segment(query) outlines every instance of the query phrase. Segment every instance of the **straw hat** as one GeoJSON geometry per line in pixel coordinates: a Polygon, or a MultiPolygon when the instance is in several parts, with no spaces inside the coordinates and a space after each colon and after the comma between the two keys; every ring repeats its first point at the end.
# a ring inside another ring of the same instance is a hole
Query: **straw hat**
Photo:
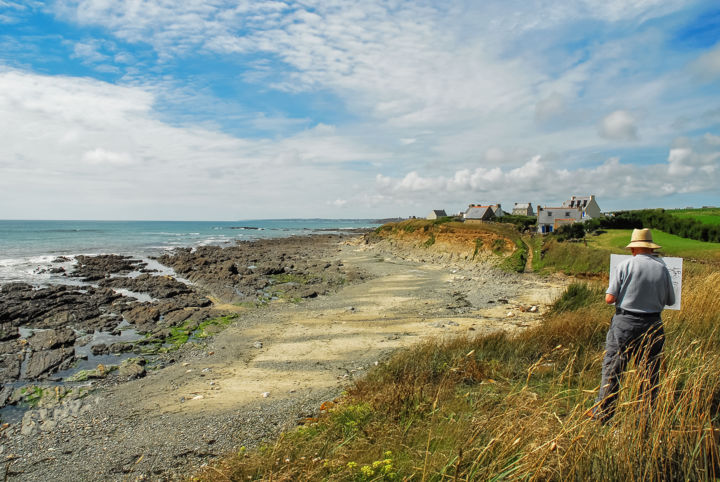
{"type": "Polygon", "coordinates": [[[659,249],[662,247],[652,242],[652,234],[650,230],[646,228],[644,229],[634,229],[631,238],[631,242],[625,248],[642,248],[640,247],[655,249],[659,249]]]}

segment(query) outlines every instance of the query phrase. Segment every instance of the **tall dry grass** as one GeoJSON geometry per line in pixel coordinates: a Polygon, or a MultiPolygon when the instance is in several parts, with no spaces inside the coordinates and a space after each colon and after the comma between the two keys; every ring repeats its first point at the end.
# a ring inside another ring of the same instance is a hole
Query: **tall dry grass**
{"type": "Polygon", "coordinates": [[[621,386],[616,415],[608,425],[601,425],[584,415],[594,402],[599,383],[604,340],[612,312],[596,295],[602,291],[598,285],[575,288],[574,295],[558,304],[542,325],[513,336],[501,333],[486,336],[425,343],[399,354],[355,385],[343,399],[317,422],[287,433],[264,448],[229,458],[198,476],[204,480],[498,480],[503,479],[562,480],[710,480],[720,476],[720,357],[718,327],[720,320],[719,274],[712,266],[686,266],[682,311],[664,313],[667,338],[656,403],[644,399],[642,371],[631,361],[621,386]]]}

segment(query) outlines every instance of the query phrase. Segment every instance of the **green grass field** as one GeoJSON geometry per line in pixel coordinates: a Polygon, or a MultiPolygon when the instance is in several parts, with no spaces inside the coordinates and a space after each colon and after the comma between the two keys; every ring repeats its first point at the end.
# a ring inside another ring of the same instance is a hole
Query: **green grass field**
{"type": "Polygon", "coordinates": [[[668,210],[667,213],[680,218],[692,218],[704,224],[715,225],[720,225],[720,208],[709,208],[705,209],[679,210],[668,210]]]}
{"type": "MultiPolygon", "coordinates": [[[[699,259],[720,260],[720,243],[703,242],[680,237],[675,235],[668,234],[658,230],[652,230],[654,242],[662,246],[661,253],[667,255],[698,258],[699,259]]],[[[592,236],[588,237],[588,245],[604,249],[608,249],[615,253],[627,254],[629,251],[624,248],[629,242],[631,236],[632,230],[611,230],[598,236],[592,236]]]]}

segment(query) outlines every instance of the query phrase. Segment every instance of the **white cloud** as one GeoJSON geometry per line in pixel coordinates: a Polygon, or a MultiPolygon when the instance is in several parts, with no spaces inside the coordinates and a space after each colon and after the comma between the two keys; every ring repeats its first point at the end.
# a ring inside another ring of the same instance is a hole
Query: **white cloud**
{"type": "Polygon", "coordinates": [[[693,147],[670,149],[667,162],[643,166],[620,162],[618,158],[611,158],[596,167],[571,169],[555,166],[542,160],[540,156],[535,156],[522,166],[514,169],[482,168],[457,170],[452,176],[423,176],[413,171],[401,178],[393,178],[381,175],[376,176],[376,188],[379,194],[397,203],[405,204],[426,205],[429,199],[441,202],[463,205],[481,198],[485,202],[500,202],[510,203],[528,199],[545,204],[562,201],[566,195],[590,193],[596,194],[602,207],[602,202],[632,199],[657,199],[667,195],[688,193],[713,192],[720,183],[720,150],[700,139],[693,142],[693,147]]]}
{"type": "Polygon", "coordinates": [[[553,118],[563,114],[565,110],[565,103],[564,99],[560,94],[553,92],[550,96],[538,102],[535,108],[535,118],[538,123],[542,123],[553,118]]]}
{"type": "Polygon", "coordinates": [[[97,148],[91,151],[88,151],[83,154],[82,159],[89,164],[97,165],[126,166],[135,162],[131,156],[127,153],[109,151],[101,148],[97,148]]]}
{"type": "Polygon", "coordinates": [[[637,131],[636,120],[632,114],[623,110],[618,110],[606,116],[599,125],[598,130],[601,137],[612,140],[628,141],[637,140],[637,131]]]}
{"type": "Polygon", "coordinates": [[[348,185],[344,163],[365,162],[368,157],[383,157],[381,153],[341,134],[334,127],[323,125],[283,139],[242,139],[197,126],[177,127],[159,121],[153,109],[155,99],[152,90],[136,87],[121,87],[94,80],[32,74],[15,71],[0,71],[0,162],[3,167],[0,179],[0,218],[54,218],[205,219],[211,211],[213,217],[227,219],[313,215],[333,217],[336,209],[344,208],[343,216],[361,216],[357,200],[364,196],[365,186],[372,183],[372,175],[354,172],[354,185],[348,185]],[[326,203],[327,199],[345,200],[346,204],[326,203]]]}
{"type": "MultiPolygon", "coordinates": [[[[142,169],[149,179],[166,179],[167,199],[176,199],[167,185],[211,201],[196,185],[207,182],[229,206],[241,198],[254,205],[275,205],[271,195],[258,189],[258,182],[303,193],[327,210],[335,206],[327,199],[346,199],[348,210],[364,202],[370,206],[427,196],[436,188],[450,197],[451,190],[496,193],[522,185],[540,199],[556,184],[569,186],[602,156],[613,157],[626,141],[638,140],[632,147],[656,149],[679,135],[675,120],[690,119],[694,131],[714,124],[700,114],[718,98],[689,88],[693,69],[672,69],[672,65],[688,66],[687,54],[666,49],[669,33],[651,23],[635,28],[650,18],[662,17],[684,5],[681,0],[584,0],[560,3],[548,0],[431,3],[406,0],[289,1],[227,0],[172,2],[168,0],[57,0],[48,7],[63,20],[114,34],[114,41],[84,40],[75,46],[76,55],[106,72],[112,60],[128,73],[122,79],[140,87],[118,87],[88,80],[10,73],[1,80],[10,89],[0,92],[0,111],[14,121],[0,138],[12,147],[0,147],[0,161],[27,159],[49,171],[50,159],[60,159],[51,173],[65,175],[72,169],[87,177],[88,155],[98,149],[133,160],[120,169],[118,158],[99,155],[93,173],[119,168],[114,182],[127,182],[142,169]],[[292,120],[283,116],[284,105],[267,114],[248,113],[241,106],[226,118],[242,118],[241,127],[197,122],[196,105],[218,106],[224,102],[190,84],[178,87],[183,78],[148,81],[186,55],[203,56],[225,59],[232,78],[257,85],[243,88],[301,93],[337,103],[331,126],[316,123],[315,114],[328,112],[327,103],[292,120]],[[115,50],[123,41],[141,46],[137,58],[150,59],[141,49],[149,44],[161,60],[148,69],[138,67],[132,54],[115,50]],[[270,133],[271,138],[238,138],[219,131],[219,125],[239,133],[244,129],[270,133]],[[155,104],[170,99],[173,125],[161,122],[155,104]],[[380,192],[358,194],[374,185],[370,165],[380,192]],[[562,167],[572,161],[585,171],[562,167]],[[638,121],[642,119],[642,141],[638,139],[638,121]],[[360,186],[348,189],[348,179],[360,186]]],[[[713,169],[714,164],[700,163],[710,154],[690,145],[692,155],[658,165],[697,176],[713,169]]],[[[595,168],[599,176],[612,169],[622,187],[647,172],[615,159],[595,168]]],[[[714,50],[692,64],[707,74],[714,72],[714,50]]],[[[658,190],[676,192],[671,182],[658,190]]]]}
{"type": "Polygon", "coordinates": [[[73,57],[82,59],[85,61],[94,63],[99,62],[106,61],[109,57],[99,51],[102,47],[102,42],[95,40],[87,40],[87,41],[75,43],[73,50],[73,57]]]}

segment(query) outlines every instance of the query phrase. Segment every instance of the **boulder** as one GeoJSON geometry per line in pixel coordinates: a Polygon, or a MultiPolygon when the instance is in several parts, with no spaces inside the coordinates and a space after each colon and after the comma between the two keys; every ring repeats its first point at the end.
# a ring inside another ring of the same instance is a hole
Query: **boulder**
{"type": "Polygon", "coordinates": [[[32,379],[47,375],[57,370],[64,362],[74,360],[74,349],[71,347],[66,347],[32,352],[29,358],[25,374],[25,378],[32,379]]]}
{"type": "Polygon", "coordinates": [[[4,382],[16,380],[19,378],[21,369],[22,359],[22,354],[5,354],[0,356],[0,382],[4,382]]]}
{"type": "Polygon", "coordinates": [[[45,350],[62,346],[72,345],[76,338],[75,332],[69,327],[63,328],[40,331],[35,331],[33,335],[28,338],[28,343],[32,349],[36,351],[45,350]]]}
{"type": "Polygon", "coordinates": [[[93,355],[96,356],[107,354],[109,350],[108,349],[107,345],[102,343],[95,345],[92,346],[91,349],[93,355]]]}
{"type": "Polygon", "coordinates": [[[118,377],[122,379],[129,380],[145,377],[146,371],[144,365],[144,359],[129,359],[124,362],[118,369],[118,377]]]}
{"type": "Polygon", "coordinates": [[[14,339],[19,337],[19,332],[18,327],[14,326],[11,322],[0,323],[0,341],[4,341],[14,339]]]}

